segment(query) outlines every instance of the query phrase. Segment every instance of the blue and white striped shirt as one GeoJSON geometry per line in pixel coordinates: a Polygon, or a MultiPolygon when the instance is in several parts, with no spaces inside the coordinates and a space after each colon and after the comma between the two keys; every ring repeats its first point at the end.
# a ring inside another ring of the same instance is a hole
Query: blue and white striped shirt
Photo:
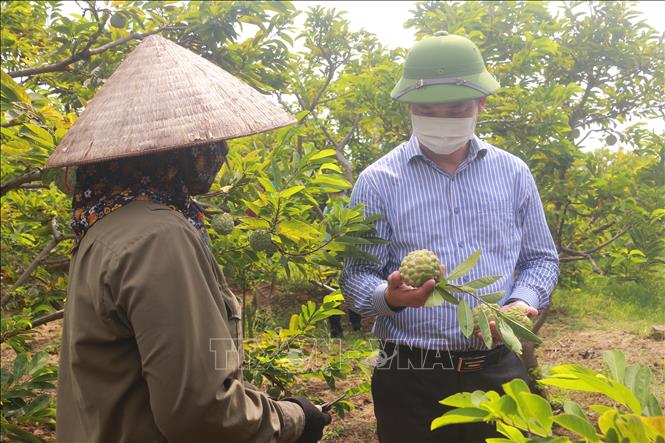
{"type": "MultiPolygon", "coordinates": [[[[406,308],[396,313],[388,306],[383,295],[388,275],[398,269],[402,258],[415,249],[430,249],[440,257],[447,270],[451,270],[478,249],[482,250],[480,259],[471,274],[451,283],[462,284],[478,277],[501,275],[502,279],[478,292],[482,294],[505,290],[504,303],[509,299],[520,299],[539,309],[547,306],[559,274],[558,255],[548,228],[538,190],[528,167],[522,160],[475,137],[471,140],[469,154],[451,177],[422,153],[416,138],[412,136],[409,141],[397,147],[364,170],[359,176],[352,193],[350,207],[363,203],[366,215],[379,213],[385,216],[376,222],[376,235],[390,241],[386,245],[358,245],[379,259],[380,264],[374,264],[361,259],[347,259],[340,280],[342,292],[361,314],[377,316],[373,331],[378,338],[427,349],[472,350],[485,348],[478,337],[465,338],[458,327],[456,306],[448,303],[432,308],[406,308]]],[[[471,296],[465,296],[472,307],[476,304],[471,296]]]]}

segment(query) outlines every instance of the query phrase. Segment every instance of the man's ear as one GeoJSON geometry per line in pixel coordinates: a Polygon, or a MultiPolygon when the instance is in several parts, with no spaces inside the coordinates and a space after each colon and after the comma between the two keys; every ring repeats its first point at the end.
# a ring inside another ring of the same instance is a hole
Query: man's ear
{"type": "Polygon", "coordinates": [[[487,96],[486,96],[479,98],[478,107],[478,113],[484,112],[483,111],[487,102],[487,96]]]}

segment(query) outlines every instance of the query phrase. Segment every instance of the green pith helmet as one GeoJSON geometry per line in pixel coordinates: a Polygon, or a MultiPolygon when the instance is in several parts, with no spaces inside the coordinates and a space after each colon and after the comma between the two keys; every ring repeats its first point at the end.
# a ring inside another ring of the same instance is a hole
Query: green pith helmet
{"type": "Polygon", "coordinates": [[[489,95],[499,88],[499,84],[486,69],[480,51],[474,43],[465,37],[454,35],[444,35],[437,33],[416,43],[407,55],[402,76],[390,94],[392,98],[402,102],[418,104],[445,103],[464,101],[475,99],[489,95]]]}

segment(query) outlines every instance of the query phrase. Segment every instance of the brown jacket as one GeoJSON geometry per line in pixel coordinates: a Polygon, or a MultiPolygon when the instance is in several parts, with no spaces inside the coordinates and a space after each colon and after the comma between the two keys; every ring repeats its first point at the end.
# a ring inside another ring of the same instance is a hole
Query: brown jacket
{"type": "Polygon", "coordinates": [[[155,203],[135,201],[107,216],[90,228],[72,260],[63,334],[57,397],[57,440],[63,442],[87,442],[112,441],[135,442],[173,441],[206,442],[293,442],[301,435],[304,425],[304,413],[296,403],[271,400],[266,394],[246,388],[243,384],[239,360],[240,314],[239,305],[227,286],[214,258],[197,232],[179,212],[155,203]]]}

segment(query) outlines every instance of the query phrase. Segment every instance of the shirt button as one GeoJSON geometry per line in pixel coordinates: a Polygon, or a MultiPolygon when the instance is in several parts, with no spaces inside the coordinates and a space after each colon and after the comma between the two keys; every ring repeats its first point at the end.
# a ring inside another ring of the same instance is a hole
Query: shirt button
{"type": "Polygon", "coordinates": [[[463,241],[459,241],[458,243],[458,247],[462,248],[464,244],[463,241]]]}
{"type": "Polygon", "coordinates": [[[459,207],[455,207],[454,209],[454,213],[457,214],[461,213],[460,212],[460,208],[459,207]]]}

